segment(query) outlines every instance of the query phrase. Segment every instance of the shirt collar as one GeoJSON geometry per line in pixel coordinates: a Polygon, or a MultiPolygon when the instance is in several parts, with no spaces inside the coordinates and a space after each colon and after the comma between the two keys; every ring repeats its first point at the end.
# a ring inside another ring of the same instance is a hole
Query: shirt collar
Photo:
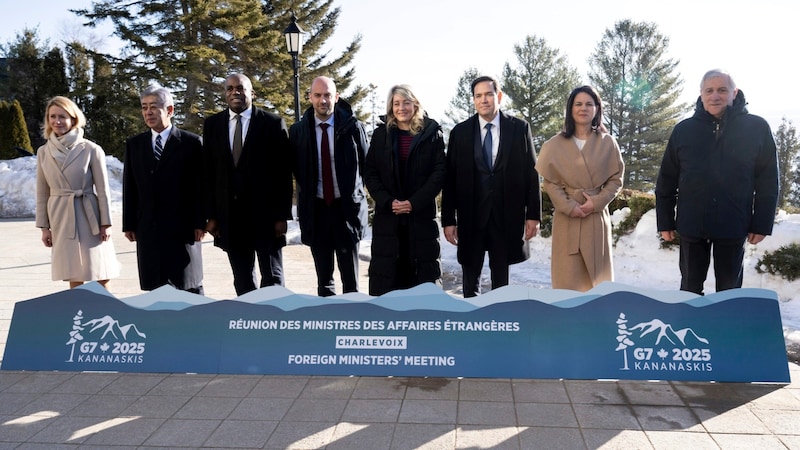
{"type": "Polygon", "coordinates": [[[170,123],[170,125],[159,133],[152,129],[151,130],[151,140],[154,141],[159,134],[162,138],[162,142],[164,142],[165,143],[171,133],[172,126],[170,123]]]}
{"type": "Polygon", "coordinates": [[[495,129],[499,129],[500,116],[500,112],[498,110],[498,112],[495,116],[491,122],[488,122],[485,120],[479,115],[478,116],[480,127],[481,129],[485,128],[485,127],[487,123],[492,123],[494,128],[495,129]]]}
{"type": "Polygon", "coordinates": [[[334,119],[333,121],[334,116],[332,114],[326,121],[322,121],[315,115],[314,114],[315,127],[317,127],[322,123],[327,123],[332,129],[334,125],[334,119]]]}
{"type": "MultiPolygon", "coordinates": [[[[243,119],[248,120],[251,118],[252,112],[252,107],[248,108],[239,114],[243,119]]],[[[229,120],[234,120],[237,113],[233,112],[232,110],[228,109],[229,113],[229,120]]]]}

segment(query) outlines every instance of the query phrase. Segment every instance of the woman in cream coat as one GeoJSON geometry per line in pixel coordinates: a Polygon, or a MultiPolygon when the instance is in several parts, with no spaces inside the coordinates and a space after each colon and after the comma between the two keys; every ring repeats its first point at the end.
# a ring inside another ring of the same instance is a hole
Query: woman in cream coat
{"type": "Polygon", "coordinates": [[[48,142],[37,150],[36,226],[42,229],[42,241],[46,247],[52,247],[52,279],[68,281],[71,289],[88,281],[97,281],[105,287],[110,278],[118,277],[120,271],[109,229],[111,225],[109,187],[104,152],[98,145],[83,138],[83,129],[86,123],[85,117],[76,104],[67,98],[59,96],[51,99],[46,107],[44,135],[48,142]]]}
{"type": "Polygon", "coordinates": [[[586,291],[604,281],[614,281],[611,247],[611,223],[607,205],[612,201],[621,189],[624,166],[618,145],[602,123],[602,102],[597,92],[590,86],[582,86],[573,90],[567,101],[564,130],[543,144],[536,165],[537,172],[544,178],[543,186],[554,205],[551,266],[552,288],[586,291]]]}

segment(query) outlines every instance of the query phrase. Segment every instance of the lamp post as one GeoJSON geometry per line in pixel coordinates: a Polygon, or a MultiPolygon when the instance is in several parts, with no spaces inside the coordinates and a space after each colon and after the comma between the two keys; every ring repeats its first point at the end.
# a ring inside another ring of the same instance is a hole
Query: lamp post
{"type": "Polygon", "coordinates": [[[299,78],[299,59],[298,57],[302,50],[303,36],[304,31],[297,25],[296,17],[292,14],[291,22],[288,27],[284,30],[283,34],[285,35],[288,53],[292,56],[294,75],[294,96],[295,122],[299,122],[300,118],[300,101],[299,78]]]}

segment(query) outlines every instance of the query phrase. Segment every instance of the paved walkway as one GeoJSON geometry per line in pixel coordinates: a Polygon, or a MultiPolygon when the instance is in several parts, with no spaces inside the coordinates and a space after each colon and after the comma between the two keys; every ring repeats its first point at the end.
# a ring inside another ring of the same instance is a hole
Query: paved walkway
{"type": "MultiPolygon", "coordinates": [[[[588,448],[661,449],[800,449],[800,368],[790,363],[792,382],[789,386],[718,383],[411,378],[85,373],[0,371],[0,449],[23,448],[231,448],[380,450],[385,449],[584,449],[588,448]]],[[[66,289],[66,283],[50,281],[49,251],[39,242],[39,232],[30,220],[0,220],[0,355],[4,350],[14,303],[66,289]]],[[[226,256],[207,241],[203,245],[206,295],[216,299],[235,298],[226,256]]],[[[313,295],[317,289],[309,249],[298,245],[284,249],[288,289],[313,295]]],[[[109,285],[112,293],[121,298],[139,294],[134,246],[123,239],[117,228],[114,240],[124,273],[109,285]]],[[[361,287],[366,292],[366,262],[361,269],[361,287]]]]}

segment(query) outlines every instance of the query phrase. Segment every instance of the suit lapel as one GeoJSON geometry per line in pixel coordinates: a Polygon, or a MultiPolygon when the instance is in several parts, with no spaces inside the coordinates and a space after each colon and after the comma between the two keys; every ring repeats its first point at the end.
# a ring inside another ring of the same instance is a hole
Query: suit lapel
{"type": "Polygon", "coordinates": [[[512,150],[513,125],[502,112],[499,112],[500,128],[500,138],[498,148],[498,152],[495,163],[495,167],[504,164],[505,160],[509,157],[508,155],[512,150]]]}
{"type": "Polygon", "coordinates": [[[255,105],[251,105],[251,115],[246,134],[243,136],[242,151],[243,157],[247,150],[252,139],[250,138],[254,131],[256,122],[258,121],[257,111],[256,110],[255,105]]]}
{"type": "Polygon", "coordinates": [[[178,129],[173,125],[168,138],[164,146],[164,150],[161,158],[157,165],[162,165],[167,160],[173,158],[177,147],[180,143],[180,133],[178,129]]]}

